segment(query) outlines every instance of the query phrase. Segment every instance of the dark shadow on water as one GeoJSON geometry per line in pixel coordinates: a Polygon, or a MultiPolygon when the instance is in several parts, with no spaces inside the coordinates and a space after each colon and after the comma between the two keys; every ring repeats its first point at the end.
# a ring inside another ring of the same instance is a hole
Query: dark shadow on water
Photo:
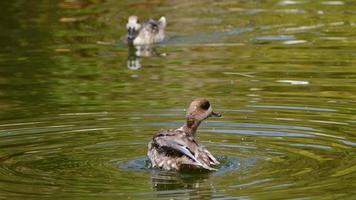
{"type": "Polygon", "coordinates": [[[180,45],[187,44],[185,45],[205,44],[216,43],[220,43],[222,44],[225,39],[231,36],[242,35],[240,34],[251,32],[255,29],[251,28],[246,28],[234,27],[229,30],[213,32],[201,32],[189,35],[174,35],[172,34],[165,39],[163,43],[166,45],[180,45]]]}

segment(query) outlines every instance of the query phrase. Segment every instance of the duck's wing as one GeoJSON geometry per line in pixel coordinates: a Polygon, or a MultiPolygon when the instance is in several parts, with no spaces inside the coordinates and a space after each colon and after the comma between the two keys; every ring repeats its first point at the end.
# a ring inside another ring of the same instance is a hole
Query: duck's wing
{"type": "Polygon", "coordinates": [[[160,148],[169,154],[171,152],[178,151],[191,159],[195,162],[200,163],[196,158],[195,155],[195,150],[197,149],[188,144],[189,143],[187,138],[185,136],[184,138],[180,136],[178,132],[172,131],[165,131],[157,134],[153,139],[154,145],[158,148],[160,148]],[[188,145],[189,146],[191,147],[189,149],[188,145]]]}
{"type": "Polygon", "coordinates": [[[204,162],[200,161],[199,156],[200,158],[200,147],[192,136],[182,135],[181,136],[182,132],[172,131],[168,131],[166,132],[161,132],[158,134],[153,138],[153,142],[154,146],[158,149],[164,150],[165,153],[176,152],[178,152],[177,151],[186,156],[193,162],[193,164],[209,170],[217,170],[213,168],[212,168],[204,162]]]}
{"type": "Polygon", "coordinates": [[[213,165],[219,165],[220,163],[205,147],[201,146],[201,151],[205,153],[203,154],[206,155],[208,157],[209,161],[210,164],[213,165]]]}

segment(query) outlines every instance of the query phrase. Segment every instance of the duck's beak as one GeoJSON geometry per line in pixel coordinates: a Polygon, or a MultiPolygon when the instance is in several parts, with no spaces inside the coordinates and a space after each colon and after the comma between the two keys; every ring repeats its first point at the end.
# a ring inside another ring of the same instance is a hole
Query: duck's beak
{"type": "Polygon", "coordinates": [[[135,36],[135,28],[130,28],[132,27],[128,28],[128,40],[134,40],[135,36]]]}
{"type": "Polygon", "coordinates": [[[218,117],[219,117],[223,116],[219,113],[213,111],[211,114],[211,116],[218,117]]]}

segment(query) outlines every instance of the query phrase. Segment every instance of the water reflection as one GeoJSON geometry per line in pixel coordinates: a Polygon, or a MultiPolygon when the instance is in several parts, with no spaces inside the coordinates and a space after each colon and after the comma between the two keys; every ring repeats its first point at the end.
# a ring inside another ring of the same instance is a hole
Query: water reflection
{"type": "Polygon", "coordinates": [[[135,46],[131,44],[128,45],[128,50],[127,67],[131,70],[137,70],[141,68],[142,66],[141,61],[141,57],[163,57],[167,55],[164,53],[158,53],[155,46],[151,45],[147,45],[135,46]]]}
{"type": "Polygon", "coordinates": [[[166,197],[170,197],[173,195],[178,198],[197,199],[211,199],[213,195],[214,191],[214,185],[210,179],[211,173],[184,173],[170,172],[159,170],[153,170],[151,174],[152,186],[158,197],[162,198],[166,197]]]}
{"type": "Polygon", "coordinates": [[[137,55],[136,52],[137,51],[135,47],[132,45],[130,45],[128,49],[128,50],[127,67],[131,70],[137,70],[141,68],[141,60],[140,56],[137,55]]]}

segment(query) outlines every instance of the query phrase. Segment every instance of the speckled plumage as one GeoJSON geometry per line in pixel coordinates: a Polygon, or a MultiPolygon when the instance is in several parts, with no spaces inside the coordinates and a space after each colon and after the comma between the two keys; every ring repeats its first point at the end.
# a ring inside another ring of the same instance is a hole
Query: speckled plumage
{"type": "Polygon", "coordinates": [[[160,19],[156,21],[157,20],[150,19],[142,23],[143,24],[138,23],[138,18],[135,16],[130,16],[127,25],[128,35],[127,40],[128,38],[128,42],[132,42],[135,45],[149,45],[163,41],[163,40],[165,36],[164,30],[166,26],[166,18],[162,16],[160,19]]]}
{"type": "Polygon", "coordinates": [[[187,111],[186,122],[182,127],[174,130],[163,130],[154,135],[148,146],[148,152],[147,154],[151,162],[151,166],[155,168],[160,168],[166,170],[200,169],[215,170],[213,167],[219,164],[215,157],[202,145],[198,143],[194,136],[199,125],[203,120],[211,116],[221,116],[214,112],[213,112],[209,102],[205,99],[195,99],[190,105],[187,111]]]}

